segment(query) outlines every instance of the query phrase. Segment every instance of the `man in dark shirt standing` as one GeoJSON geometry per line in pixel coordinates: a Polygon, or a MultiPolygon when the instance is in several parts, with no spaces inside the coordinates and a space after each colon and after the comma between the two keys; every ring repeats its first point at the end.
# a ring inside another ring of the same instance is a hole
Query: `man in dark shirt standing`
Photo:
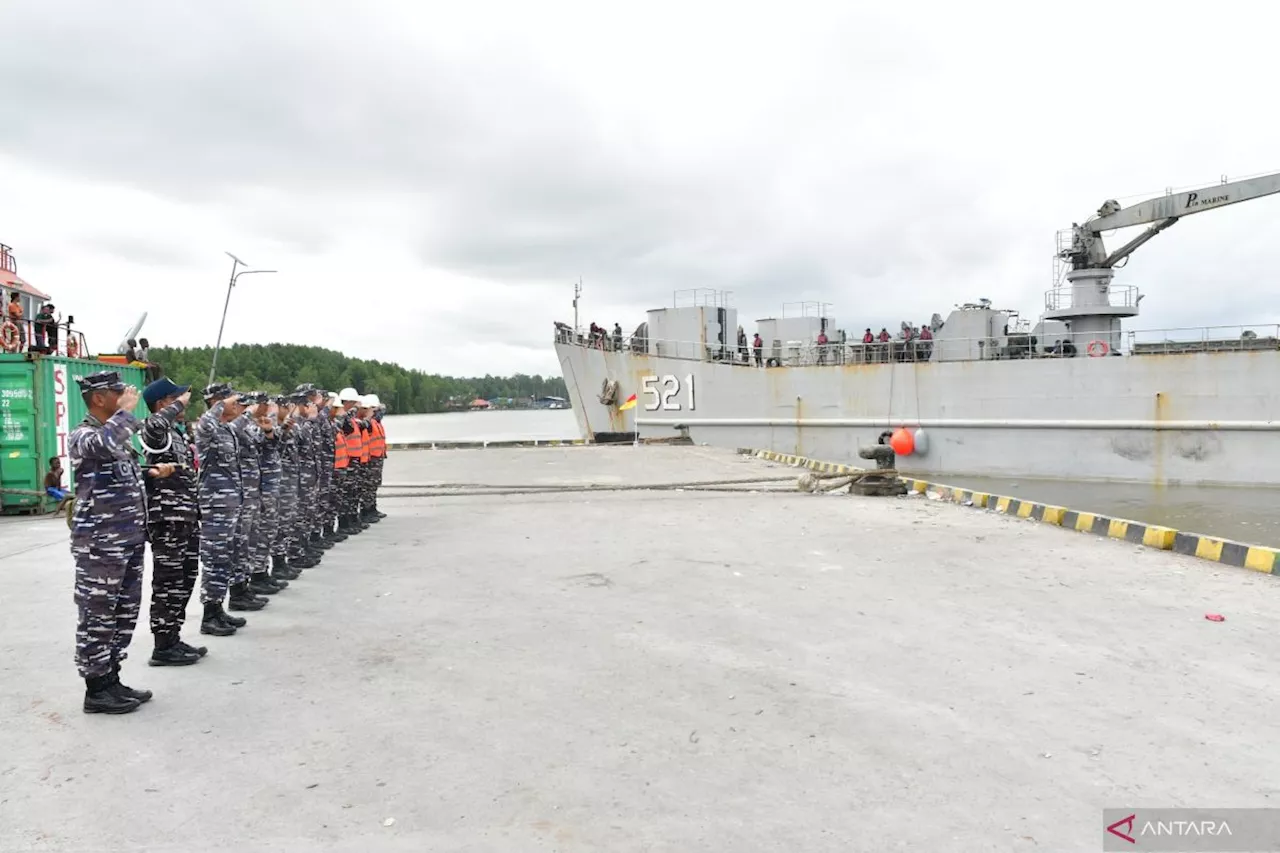
{"type": "Polygon", "coordinates": [[[171,477],[146,481],[148,538],[151,544],[153,568],[150,621],[155,647],[149,663],[153,666],[182,666],[194,664],[208,652],[204,647],[192,647],[181,640],[180,633],[199,572],[199,507],[193,451],[186,436],[179,428],[190,397],[189,386],[178,386],[165,377],[149,384],[143,391],[143,398],[152,414],[143,424],[140,441],[147,464],[171,463],[175,470],[171,477]]]}

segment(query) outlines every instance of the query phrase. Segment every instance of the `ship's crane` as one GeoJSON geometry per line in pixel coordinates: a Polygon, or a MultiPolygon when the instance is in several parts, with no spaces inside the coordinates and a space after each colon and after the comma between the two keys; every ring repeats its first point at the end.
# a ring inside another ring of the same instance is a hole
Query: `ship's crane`
{"type": "Polygon", "coordinates": [[[1081,225],[1073,222],[1070,245],[1061,249],[1059,256],[1070,263],[1073,270],[1096,269],[1111,269],[1127,258],[1138,248],[1185,216],[1280,192],[1280,173],[1230,182],[1225,181],[1216,186],[1163,196],[1123,208],[1114,200],[1108,200],[1098,210],[1096,216],[1081,225]],[[1101,232],[1151,223],[1147,230],[1110,254],[1104,249],[1101,232]]]}
{"type": "Polygon", "coordinates": [[[1173,193],[1126,207],[1113,200],[1105,202],[1094,217],[1082,224],[1072,223],[1069,242],[1060,231],[1057,258],[1059,263],[1069,265],[1064,286],[1057,279],[1053,288],[1046,293],[1044,320],[1061,321],[1066,330],[1060,341],[1074,344],[1076,350],[1092,355],[1119,354],[1121,346],[1121,320],[1138,316],[1142,296],[1134,285],[1112,285],[1114,270],[1138,248],[1185,216],[1280,192],[1280,172],[1232,182],[1223,179],[1219,185],[1185,192],[1173,193]],[[1103,232],[1145,224],[1151,227],[1111,253],[1107,252],[1101,236],[1103,232]]]}

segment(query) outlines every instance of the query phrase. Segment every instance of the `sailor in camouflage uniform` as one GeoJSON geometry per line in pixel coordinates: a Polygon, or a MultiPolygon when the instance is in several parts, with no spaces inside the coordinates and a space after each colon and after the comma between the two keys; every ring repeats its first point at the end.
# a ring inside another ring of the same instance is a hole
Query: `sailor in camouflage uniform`
{"type": "Polygon", "coordinates": [[[266,393],[255,392],[253,407],[248,414],[252,417],[262,437],[258,445],[260,476],[260,507],[258,523],[251,540],[251,576],[250,589],[272,587],[277,590],[287,588],[290,573],[286,571],[271,572],[271,551],[278,527],[279,494],[281,467],[279,455],[279,440],[273,404],[266,393]]]}
{"type": "MultiPolygon", "coordinates": [[[[235,546],[230,600],[232,609],[237,609],[239,603],[278,593],[283,587],[271,581],[267,575],[253,576],[253,562],[260,534],[259,528],[262,510],[261,479],[261,452],[266,437],[251,412],[250,407],[230,423],[236,436],[240,464],[243,501],[235,536],[235,546]]],[[[247,407],[258,406],[259,398],[251,394],[241,394],[240,402],[247,407]]]]}
{"type": "Polygon", "coordinates": [[[318,490],[317,446],[319,438],[315,418],[315,410],[310,401],[311,391],[308,386],[302,386],[294,395],[297,411],[295,425],[299,468],[297,513],[291,536],[289,559],[290,564],[296,567],[309,568],[319,564],[323,552],[311,546],[310,537],[317,508],[318,490]]]}
{"type": "Polygon", "coordinates": [[[179,428],[189,400],[189,386],[179,386],[162,377],[144,388],[143,398],[152,414],[144,421],[139,438],[147,465],[171,464],[175,472],[169,477],[150,477],[146,478],[147,532],[151,546],[153,567],[150,624],[155,644],[149,663],[154,666],[185,666],[198,662],[207,652],[206,647],[192,647],[181,640],[180,633],[185,620],[185,612],[199,575],[199,511],[193,450],[186,436],[179,428]]]}
{"type": "Polygon", "coordinates": [[[300,470],[297,443],[297,423],[296,406],[289,397],[282,396],[277,398],[280,417],[280,423],[277,431],[279,456],[281,470],[278,503],[278,523],[272,549],[273,572],[287,572],[295,577],[307,566],[294,564],[290,560],[297,521],[300,470]]]}
{"type": "MultiPolygon", "coordinates": [[[[128,714],[153,697],[150,691],[130,689],[119,681],[119,668],[126,655],[140,610],[146,536],[143,476],[130,440],[142,423],[131,413],[139,398],[137,389],[124,386],[117,371],[102,371],[77,380],[88,414],[68,437],[68,453],[73,470],[76,496],[70,543],[76,569],[74,598],[78,609],[76,665],[86,684],[84,713],[128,714]]],[[[162,465],[148,471],[151,477],[166,477],[172,473],[172,466],[162,465]]]]}
{"type": "Polygon", "coordinates": [[[316,407],[317,415],[316,421],[320,439],[318,460],[319,498],[317,504],[316,527],[312,540],[313,545],[322,550],[329,550],[337,541],[331,514],[336,433],[328,403],[329,392],[318,389],[313,389],[309,401],[316,407]]]}
{"type": "MultiPolygon", "coordinates": [[[[201,519],[200,559],[202,564],[201,600],[204,606],[201,633],[221,636],[235,633],[234,629],[245,626],[245,619],[227,613],[223,607],[231,580],[235,557],[235,536],[243,498],[237,435],[229,424],[244,411],[238,395],[227,384],[219,383],[205,388],[205,401],[209,408],[198,420],[195,429],[195,440],[200,467],[198,491],[201,519]]],[[[231,602],[232,609],[260,610],[265,601],[243,598],[231,602]]]]}

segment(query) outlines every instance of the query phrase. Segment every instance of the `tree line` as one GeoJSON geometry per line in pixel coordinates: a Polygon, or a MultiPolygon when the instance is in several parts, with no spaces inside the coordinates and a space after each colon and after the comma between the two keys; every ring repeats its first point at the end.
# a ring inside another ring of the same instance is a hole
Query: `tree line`
{"type": "MultiPolygon", "coordinates": [[[[440,376],[382,361],[357,359],[329,349],[289,344],[238,344],[219,351],[217,381],[229,382],[239,390],[259,390],[274,394],[292,391],[299,383],[308,382],[335,392],[351,386],[363,394],[376,393],[392,415],[447,411],[451,400],[469,403],[472,399],[523,398],[549,396],[568,397],[563,378],[520,374],[504,377],[487,376],[471,378],[440,376]]],[[[152,347],[148,356],[172,381],[198,389],[205,387],[213,354],[213,347],[179,348],[152,347]]]]}

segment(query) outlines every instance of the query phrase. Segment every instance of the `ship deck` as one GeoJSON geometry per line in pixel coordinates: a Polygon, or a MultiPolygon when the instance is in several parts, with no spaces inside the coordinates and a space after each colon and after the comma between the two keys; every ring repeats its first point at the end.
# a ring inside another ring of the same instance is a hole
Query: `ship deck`
{"type": "Polygon", "coordinates": [[[1280,722],[1265,710],[1274,700],[1273,626],[1280,588],[1262,575],[932,501],[799,494],[789,482],[725,486],[736,492],[658,491],[478,494],[477,485],[668,484],[787,475],[758,461],[702,446],[399,452],[389,460],[388,484],[455,485],[450,496],[382,498],[387,520],[335,549],[231,638],[203,638],[210,656],[193,668],[147,669],[145,628],[125,669],[125,682],[157,691],[153,702],[125,718],[84,717],[73,666],[72,566],[61,520],[0,522],[7,617],[0,621],[0,779],[0,850],[68,851],[101,848],[192,851],[644,850],[1095,849],[1105,807],[1148,804],[1266,806],[1280,750],[1280,722]]]}

